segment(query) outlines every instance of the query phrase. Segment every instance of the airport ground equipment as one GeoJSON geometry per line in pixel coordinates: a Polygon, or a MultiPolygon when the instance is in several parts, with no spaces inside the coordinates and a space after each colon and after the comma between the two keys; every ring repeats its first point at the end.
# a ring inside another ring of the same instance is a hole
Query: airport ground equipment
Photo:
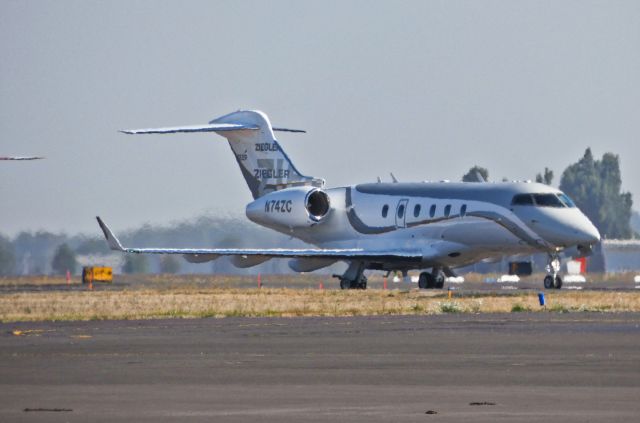
{"type": "Polygon", "coordinates": [[[530,276],[532,273],[532,261],[520,261],[518,262],[509,262],[509,275],[526,276],[530,276]]]}
{"type": "Polygon", "coordinates": [[[85,266],[82,273],[82,284],[88,284],[93,282],[112,283],[113,281],[113,271],[111,267],[85,266]]]}

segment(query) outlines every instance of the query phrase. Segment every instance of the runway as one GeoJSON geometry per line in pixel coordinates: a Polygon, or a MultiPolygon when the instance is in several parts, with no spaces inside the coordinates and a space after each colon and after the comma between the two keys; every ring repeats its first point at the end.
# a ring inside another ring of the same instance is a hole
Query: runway
{"type": "Polygon", "coordinates": [[[267,422],[332,421],[362,422],[495,421],[632,421],[640,414],[640,314],[599,314],[513,313],[505,315],[470,315],[321,318],[248,318],[0,324],[0,421],[201,421],[244,422],[257,420],[267,422]]]}

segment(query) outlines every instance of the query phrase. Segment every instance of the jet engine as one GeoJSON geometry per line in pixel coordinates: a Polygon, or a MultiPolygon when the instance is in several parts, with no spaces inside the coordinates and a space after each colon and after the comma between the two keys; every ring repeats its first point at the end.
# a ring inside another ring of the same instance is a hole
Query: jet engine
{"type": "Polygon", "coordinates": [[[246,207],[246,214],[249,219],[257,223],[268,227],[277,228],[285,227],[291,229],[310,227],[320,223],[331,211],[330,198],[326,192],[317,188],[306,186],[285,189],[267,194],[255,200],[246,207]]]}

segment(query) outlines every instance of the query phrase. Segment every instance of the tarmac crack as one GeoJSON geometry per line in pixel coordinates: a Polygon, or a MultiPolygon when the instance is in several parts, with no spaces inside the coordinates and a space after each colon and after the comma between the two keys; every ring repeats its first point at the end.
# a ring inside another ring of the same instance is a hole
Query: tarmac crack
{"type": "Polygon", "coordinates": [[[70,412],[74,411],[72,409],[64,408],[24,408],[23,411],[26,412],[70,412]]]}

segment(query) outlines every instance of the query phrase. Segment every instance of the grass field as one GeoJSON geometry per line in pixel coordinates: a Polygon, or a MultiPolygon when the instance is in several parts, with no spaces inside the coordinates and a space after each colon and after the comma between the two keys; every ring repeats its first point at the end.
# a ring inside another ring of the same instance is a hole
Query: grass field
{"type": "MultiPolygon", "coordinates": [[[[149,277],[142,283],[120,290],[61,290],[7,293],[0,295],[0,322],[24,321],[116,319],[185,318],[243,316],[255,317],[268,316],[330,316],[465,313],[567,312],[640,312],[640,291],[546,291],[546,307],[539,307],[537,291],[513,291],[508,293],[457,291],[449,299],[447,291],[420,291],[416,289],[379,289],[347,291],[334,290],[276,288],[235,288],[226,286],[233,280],[211,282],[210,277],[180,276],[149,277]]],[[[30,285],[45,285],[66,284],[63,278],[47,279],[29,280],[30,285]]],[[[25,282],[2,280],[0,285],[19,284],[25,282]]],[[[317,283],[315,279],[308,283],[317,283]]]]}

